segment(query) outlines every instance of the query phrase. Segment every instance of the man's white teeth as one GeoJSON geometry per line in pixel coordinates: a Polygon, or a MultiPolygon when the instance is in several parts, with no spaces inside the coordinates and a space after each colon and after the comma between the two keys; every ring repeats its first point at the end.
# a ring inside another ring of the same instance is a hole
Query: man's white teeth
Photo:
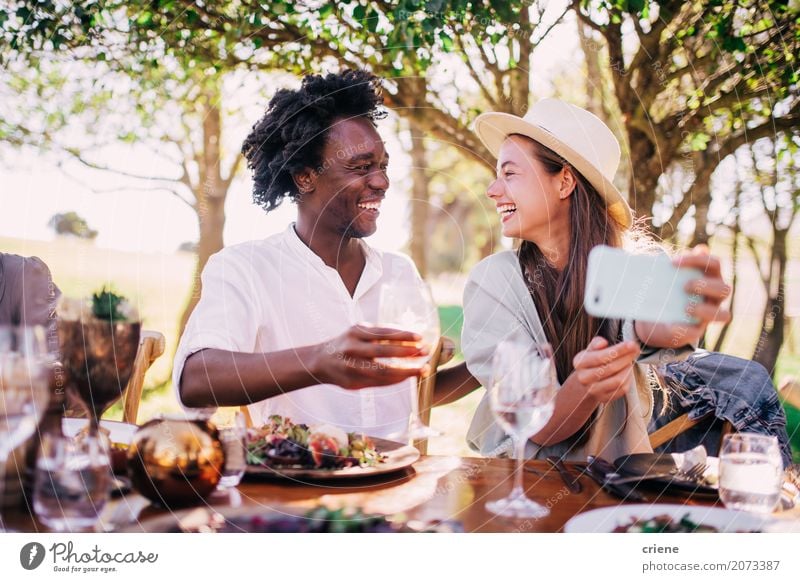
{"type": "Polygon", "coordinates": [[[359,203],[358,206],[360,208],[372,210],[378,210],[380,207],[380,202],[374,202],[370,203],[359,203]]]}
{"type": "Polygon", "coordinates": [[[504,204],[497,207],[497,211],[502,215],[509,214],[515,211],[516,211],[516,206],[512,204],[504,204]]]}

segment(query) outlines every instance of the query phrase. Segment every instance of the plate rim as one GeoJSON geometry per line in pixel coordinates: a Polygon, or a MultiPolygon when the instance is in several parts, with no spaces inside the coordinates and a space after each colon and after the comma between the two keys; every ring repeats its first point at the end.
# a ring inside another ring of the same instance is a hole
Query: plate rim
{"type": "MultiPolygon", "coordinates": [[[[632,513],[637,513],[636,517],[650,517],[667,513],[674,517],[678,514],[685,515],[687,512],[690,516],[699,512],[709,513],[720,518],[728,515],[728,521],[732,522],[734,518],[741,518],[744,522],[743,527],[750,527],[747,523],[758,523],[761,531],[775,519],[770,517],[711,505],[687,505],[671,503],[635,504],[610,505],[589,510],[575,515],[564,524],[563,529],[564,533],[612,533],[613,528],[618,526],[622,519],[633,517],[632,513]],[[605,522],[601,522],[602,528],[586,529],[584,522],[591,521],[598,516],[604,516],[610,527],[605,527],[605,522]],[[619,514],[615,521],[611,521],[615,514],[619,514]]],[[[740,533],[728,531],[726,526],[719,526],[720,533],[740,533]]],[[[693,521],[703,522],[692,516],[693,521]]]]}
{"type": "MultiPolygon", "coordinates": [[[[131,444],[133,437],[139,426],[135,424],[116,420],[100,419],[100,426],[105,428],[112,427],[119,427],[120,430],[124,431],[127,441],[116,440],[112,439],[112,442],[127,445],[131,444]],[[129,438],[127,434],[130,430],[129,438]]],[[[76,417],[62,417],[62,431],[67,436],[75,436],[80,431],[84,424],[88,425],[89,421],[88,418],[76,417]],[[69,432],[65,430],[68,425],[72,424],[76,424],[81,421],[81,427],[74,431],[69,432]]]]}

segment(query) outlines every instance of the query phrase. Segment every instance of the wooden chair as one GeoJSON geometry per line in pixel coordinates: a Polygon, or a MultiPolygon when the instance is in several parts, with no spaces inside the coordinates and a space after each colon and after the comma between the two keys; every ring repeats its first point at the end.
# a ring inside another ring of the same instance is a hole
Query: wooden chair
{"type": "Polygon", "coordinates": [[[159,331],[143,330],[141,334],[139,346],[134,364],[133,372],[123,394],[123,422],[136,424],[140,404],[144,385],[145,374],[155,360],[165,352],[165,338],[159,331]]]}
{"type": "MultiPolygon", "coordinates": [[[[650,445],[654,449],[663,445],[679,435],[711,417],[713,413],[711,412],[696,419],[690,419],[688,412],[674,419],[662,427],[649,434],[650,445]]],[[[729,422],[725,420],[720,437],[720,447],[725,436],[733,431],[733,425],[729,422]]],[[[663,388],[663,379],[657,372],[653,377],[663,388]]]]}
{"type": "MultiPolygon", "coordinates": [[[[131,376],[122,394],[123,412],[123,422],[136,424],[138,413],[143,391],[145,375],[154,361],[165,352],[165,337],[158,331],[142,330],[138,348],[131,376]]],[[[83,418],[87,414],[83,406],[68,398],[64,416],[83,418]]]]}
{"type": "MultiPolygon", "coordinates": [[[[430,421],[436,377],[437,372],[439,367],[451,361],[455,352],[455,344],[453,340],[447,337],[442,337],[433,352],[430,361],[436,365],[429,366],[428,373],[420,377],[418,381],[418,401],[419,417],[425,425],[429,425],[430,421]]],[[[428,443],[427,439],[414,441],[414,445],[420,452],[423,455],[427,454],[428,443]]]]}
{"type": "Polygon", "coordinates": [[[800,410],[800,382],[791,376],[786,376],[782,381],[778,391],[780,396],[784,403],[800,410]]]}

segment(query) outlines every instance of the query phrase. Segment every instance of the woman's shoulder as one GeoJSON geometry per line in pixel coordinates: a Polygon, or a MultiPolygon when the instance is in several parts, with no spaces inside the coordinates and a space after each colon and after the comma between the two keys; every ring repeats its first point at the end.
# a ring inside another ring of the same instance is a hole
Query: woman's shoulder
{"type": "Polygon", "coordinates": [[[521,277],[521,272],[517,254],[513,251],[508,250],[496,253],[482,260],[472,268],[468,277],[468,281],[476,284],[484,285],[488,283],[499,281],[508,281],[510,277],[517,275],[521,277]]]}

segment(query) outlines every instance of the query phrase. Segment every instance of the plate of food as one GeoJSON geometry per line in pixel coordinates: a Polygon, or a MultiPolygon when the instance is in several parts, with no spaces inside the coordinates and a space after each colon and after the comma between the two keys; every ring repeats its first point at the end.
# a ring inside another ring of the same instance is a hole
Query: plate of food
{"type": "Polygon", "coordinates": [[[420,458],[419,451],[414,447],[393,441],[346,432],[340,428],[329,425],[311,426],[293,423],[290,419],[275,415],[270,417],[268,423],[261,427],[248,429],[247,442],[247,476],[298,479],[332,479],[365,477],[394,472],[409,467],[420,458]]]}
{"type": "Polygon", "coordinates": [[[688,506],[676,504],[632,504],[599,508],[576,515],[565,524],[564,529],[565,533],[749,533],[763,532],[772,521],[770,517],[709,506],[688,506]]]}
{"type": "Polygon", "coordinates": [[[126,528],[124,532],[179,533],[380,533],[413,532],[456,533],[463,531],[463,527],[459,522],[441,521],[426,523],[413,521],[408,522],[388,516],[363,513],[360,509],[350,508],[332,509],[322,506],[309,510],[261,506],[243,506],[234,508],[226,507],[197,507],[143,520],[126,528]]]}

